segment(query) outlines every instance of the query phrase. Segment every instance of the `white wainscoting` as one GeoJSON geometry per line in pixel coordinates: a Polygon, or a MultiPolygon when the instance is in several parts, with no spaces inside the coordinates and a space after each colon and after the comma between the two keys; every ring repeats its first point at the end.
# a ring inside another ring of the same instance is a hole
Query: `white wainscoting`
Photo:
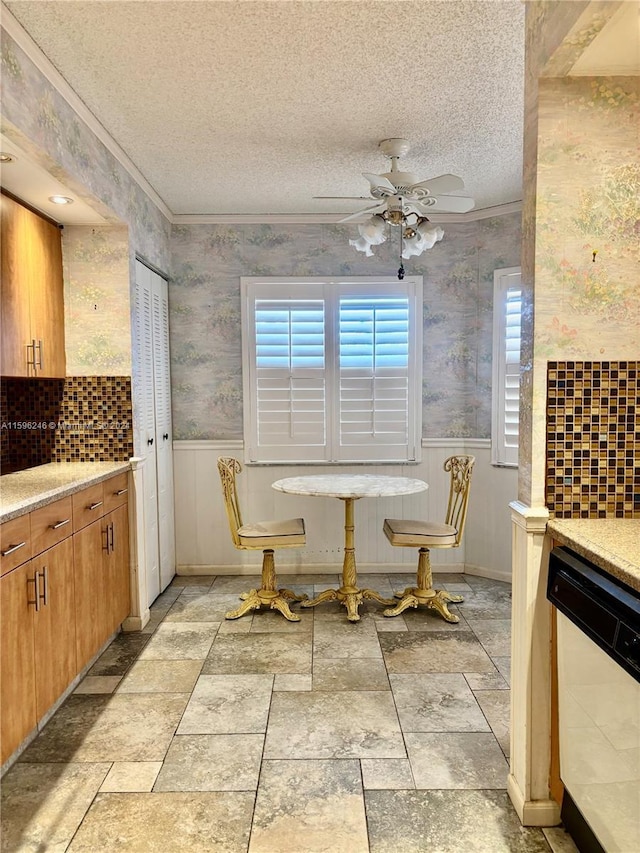
{"type": "MultiPolygon", "coordinates": [[[[355,503],[355,536],[359,572],[413,571],[417,564],[416,550],[391,547],[382,531],[384,517],[408,517],[444,520],[450,476],[442,469],[445,458],[456,453],[470,453],[476,456],[466,529],[462,545],[457,549],[432,550],[432,565],[440,571],[461,572],[511,580],[511,524],[509,504],[517,496],[517,470],[490,465],[490,442],[486,440],[424,440],[422,462],[416,465],[332,466],[331,471],[348,474],[357,471],[420,478],[429,483],[429,490],[415,495],[361,500],[355,503]]],[[[241,441],[175,441],[174,464],[176,516],[176,561],[178,574],[253,574],[260,568],[261,552],[237,551],[231,542],[217,468],[217,456],[234,456],[243,462],[243,447],[241,441]]],[[[253,465],[245,466],[237,481],[244,522],[301,516],[305,519],[307,534],[306,548],[281,551],[275,556],[278,574],[303,574],[342,568],[344,505],[337,499],[292,496],[271,489],[272,482],[283,477],[327,472],[326,466],[253,465]]]]}

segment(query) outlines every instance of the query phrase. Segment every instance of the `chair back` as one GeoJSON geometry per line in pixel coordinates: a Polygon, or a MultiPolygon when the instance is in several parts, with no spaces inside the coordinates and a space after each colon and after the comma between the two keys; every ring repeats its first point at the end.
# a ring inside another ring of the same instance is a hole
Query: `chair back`
{"type": "Polygon", "coordinates": [[[457,455],[445,459],[444,470],[450,473],[450,489],[445,523],[456,528],[456,545],[460,544],[465,526],[470,486],[471,476],[475,460],[475,456],[465,455],[457,455]]]}
{"type": "Polygon", "coordinates": [[[240,538],[237,530],[243,525],[240,507],[238,500],[236,484],[236,475],[242,471],[242,467],[239,461],[232,457],[219,457],[217,461],[222,487],[223,494],[231,535],[235,547],[240,547],[240,538]]]}

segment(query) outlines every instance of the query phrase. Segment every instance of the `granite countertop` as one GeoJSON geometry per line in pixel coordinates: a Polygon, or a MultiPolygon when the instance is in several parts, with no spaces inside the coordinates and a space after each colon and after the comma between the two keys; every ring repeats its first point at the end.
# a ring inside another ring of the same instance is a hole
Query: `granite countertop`
{"type": "Polygon", "coordinates": [[[640,593],[640,519],[551,519],[547,525],[547,532],[556,540],[592,562],[636,591],[640,593]]]}
{"type": "Polygon", "coordinates": [[[53,501],[79,491],[84,488],[130,468],[130,462],[65,462],[46,464],[14,473],[6,474],[0,477],[0,522],[4,522],[36,509],[53,501]]]}

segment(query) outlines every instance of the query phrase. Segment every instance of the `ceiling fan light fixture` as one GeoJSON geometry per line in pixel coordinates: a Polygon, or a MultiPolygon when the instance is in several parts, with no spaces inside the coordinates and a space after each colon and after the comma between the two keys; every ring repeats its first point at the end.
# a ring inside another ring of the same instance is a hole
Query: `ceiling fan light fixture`
{"type": "Polygon", "coordinates": [[[372,245],[378,245],[384,242],[386,238],[386,223],[384,218],[380,215],[373,215],[366,221],[358,226],[358,231],[363,239],[372,245]]]}
{"type": "Polygon", "coordinates": [[[349,241],[349,245],[353,246],[356,250],[364,253],[368,257],[373,257],[373,252],[371,249],[371,244],[362,236],[356,240],[350,239],[349,241]]]}

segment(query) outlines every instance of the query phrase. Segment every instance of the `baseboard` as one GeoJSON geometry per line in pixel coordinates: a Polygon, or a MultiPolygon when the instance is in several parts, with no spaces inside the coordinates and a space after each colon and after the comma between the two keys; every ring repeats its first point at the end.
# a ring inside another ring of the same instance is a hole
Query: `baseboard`
{"type": "MultiPolygon", "coordinates": [[[[200,575],[205,576],[217,575],[222,576],[232,575],[247,576],[260,574],[260,565],[197,565],[183,564],[176,566],[176,575],[187,577],[200,575]]],[[[432,565],[433,572],[437,574],[468,574],[511,583],[511,576],[491,569],[459,563],[461,564],[432,565]]],[[[276,564],[278,575],[297,576],[302,577],[313,574],[339,574],[342,570],[342,565],[337,563],[330,564],[324,563],[299,565],[276,564]]],[[[358,563],[358,574],[399,574],[403,575],[415,573],[417,567],[413,564],[396,565],[358,563]]]]}
{"type": "Polygon", "coordinates": [[[561,821],[559,804],[552,800],[526,801],[522,792],[514,776],[509,774],[507,780],[507,792],[521,823],[525,826],[549,827],[558,825],[561,821]]]}
{"type": "Polygon", "coordinates": [[[131,616],[126,618],[122,624],[122,631],[125,633],[140,631],[146,626],[150,619],[150,611],[147,607],[140,616],[131,616]]]}
{"type": "MultiPolygon", "coordinates": [[[[485,567],[477,566],[469,563],[465,563],[464,572],[466,574],[497,580],[509,583],[512,583],[512,577],[510,572],[504,572],[485,567]]],[[[439,570],[434,567],[434,571],[441,571],[439,570]]]]}

